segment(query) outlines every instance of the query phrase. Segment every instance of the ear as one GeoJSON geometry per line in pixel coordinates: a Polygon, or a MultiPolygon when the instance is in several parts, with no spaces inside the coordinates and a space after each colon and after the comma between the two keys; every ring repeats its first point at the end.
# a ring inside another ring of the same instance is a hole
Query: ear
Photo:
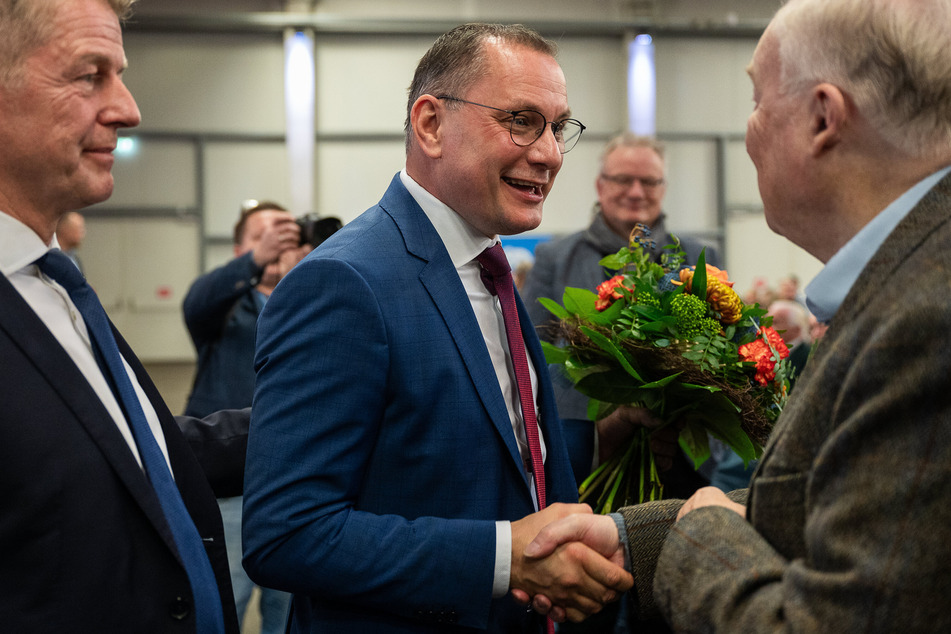
{"type": "Polygon", "coordinates": [[[424,94],[418,98],[411,108],[410,115],[412,130],[416,144],[428,158],[439,158],[442,153],[442,124],[444,120],[443,116],[445,111],[441,102],[432,95],[424,94]]]}
{"type": "Polygon", "coordinates": [[[815,86],[812,90],[811,134],[812,138],[811,148],[813,156],[817,156],[831,149],[841,142],[850,114],[849,103],[845,95],[837,86],[827,83],[822,83],[815,86]]]}

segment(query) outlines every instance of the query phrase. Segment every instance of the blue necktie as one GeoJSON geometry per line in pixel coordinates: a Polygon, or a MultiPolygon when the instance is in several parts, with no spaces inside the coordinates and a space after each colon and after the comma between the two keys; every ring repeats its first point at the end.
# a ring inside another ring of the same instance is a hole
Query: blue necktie
{"type": "Polygon", "coordinates": [[[164,456],[150,428],[121,357],[106,314],[98,298],[77,267],[62,251],[53,248],[36,262],[41,270],[64,287],[81,313],[97,351],[97,359],[105,375],[110,378],[113,389],[127,417],[147,475],[157,495],[187,573],[195,602],[196,631],[202,634],[224,632],[223,613],[216,579],[198,532],[175,484],[164,456]]]}

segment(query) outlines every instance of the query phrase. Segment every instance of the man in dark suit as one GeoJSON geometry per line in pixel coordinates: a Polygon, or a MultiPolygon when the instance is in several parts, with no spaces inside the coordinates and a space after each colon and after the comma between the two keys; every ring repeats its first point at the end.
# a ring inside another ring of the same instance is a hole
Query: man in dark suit
{"type": "MultiPolygon", "coordinates": [[[[63,285],[83,278],[59,250],[54,231],[64,212],[107,199],[113,188],[111,170],[118,129],[138,125],[141,115],[120,77],[125,65],[120,23],[132,0],[37,0],[0,2],[0,176],[0,408],[0,628],[12,632],[196,632],[238,632],[221,524],[212,488],[168,409],[135,356],[117,332],[102,338],[91,333],[109,333],[108,320],[90,322],[63,285]],[[70,278],[39,270],[37,261],[63,260],[70,278]],[[104,372],[97,362],[97,352],[108,349],[117,363],[104,372]],[[124,367],[126,375],[113,392],[113,367],[124,367]],[[168,487],[163,490],[152,477],[163,469],[168,487]]],[[[249,411],[225,413],[203,421],[180,419],[225,495],[239,489],[244,442],[232,442],[247,426],[249,411]]]]}
{"type": "Polygon", "coordinates": [[[626,573],[590,549],[558,550],[552,559],[526,565],[520,554],[542,524],[567,513],[591,511],[576,502],[576,489],[541,349],[523,305],[517,301],[523,344],[508,345],[498,301],[482,282],[479,256],[502,235],[515,234],[536,227],[553,181],[583,126],[570,118],[564,76],[554,57],[553,45],[528,28],[465,24],[440,37],[419,63],[408,100],[406,169],[395,176],[381,201],[335,234],[290,272],[271,296],[259,321],[256,367],[258,371],[246,474],[244,529],[245,567],[256,582],[293,592],[290,631],[367,633],[426,632],[542,632],[543,622],[506,596],[510,587],[548,588],[570,603],[577,617],[597,609],[630,582],[626,573]],[[531,368],[528,398],[517,398],[515,355],[527,352],[531,368]],[[543,467],[530,449],[536,431],[545,449],[543,467]]]}
{"type": "MultiPolygon", "coordinates": [[[[826,263],[806,290],[808,306],[828,326],[778,422],[748,489],[728,497],[717,489],[704,489],[688,499],[621,509],[641,609],[657,606],[676,631],[935,632],[951,630],[949,559],[951,555],[951,354],[951,102],[951,4],[947,1],[794,0],[781,8],[762,36],[749,67],[756,105],[747,125],[747,149],[756,167],[767,221],[772,228],[826,263]]],[[[608,550],[619,545],[615,518],[605,517],[584,527],[587,540],[608,550]]],[[[546,546],[569,537],[583,522],[547,528],[541,539],[546,546]]]]}

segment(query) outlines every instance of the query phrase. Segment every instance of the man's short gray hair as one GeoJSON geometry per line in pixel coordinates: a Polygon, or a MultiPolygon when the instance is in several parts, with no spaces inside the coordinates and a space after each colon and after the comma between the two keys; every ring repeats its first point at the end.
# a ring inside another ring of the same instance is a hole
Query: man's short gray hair
{"type": "Polygon", "coordinates": [[[408,149],[411,137],[411,107],[422,94],[430,94],[435,96],[448,95],[459,97],[464,96],[468,88],[488,72],[485,43],[490,40],[497,40],[509,44],[520,45],[553,57],[557,55],[557,45],[530,28],[519,24],[512,25],[477,23],[459,25],[440,36],[423,56],[417,66],[409,91],[404,129],[408,149]]]}
{"type": "Polygon", "coordinates": [[[665,161],[665,147],[663,143],[651,136],[639,135],[629,131],[618,133],[607,142],[602,151],[600,158],[600,162],[601,170],[603,171],[605,161],[609,155],[619,148],[637,148],[641,147],[653,150],[660,158],[663,164],[665,161]]]}

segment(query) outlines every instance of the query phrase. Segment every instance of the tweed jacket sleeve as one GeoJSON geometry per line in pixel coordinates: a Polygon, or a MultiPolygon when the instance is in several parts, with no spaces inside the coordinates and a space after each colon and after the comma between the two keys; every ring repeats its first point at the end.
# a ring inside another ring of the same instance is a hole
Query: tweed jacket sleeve
{"type": "MultiPolygon", "coordinates": [[[[654,577],[658,559],[678,512],[684,504],[684,500],[671,499],[623,508],[619,511],[624,519],[628,548],[630,568],[635,580],[635,586],[631,593],[631,600],[636,607],[639,618],[648,619],[656,617],[658,612],[653,595],[654,577]]],[[[747,490],[743,489],[727,494],[731,500],[744,505],[747,498],[747,490]]],[[[729,512],[741,520],[737,514],[729,512]]]]}

